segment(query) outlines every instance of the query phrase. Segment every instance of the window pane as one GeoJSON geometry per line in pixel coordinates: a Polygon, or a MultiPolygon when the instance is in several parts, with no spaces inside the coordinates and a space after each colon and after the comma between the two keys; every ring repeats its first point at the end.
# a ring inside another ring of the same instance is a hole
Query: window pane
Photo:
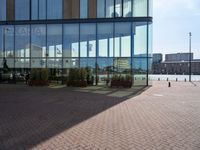
{"type": "Polygon", "coordinates": [[[31,37],[32,35],[31,40],[31,57],[46,57],[46,26],[44,25],[32,25],[31,28],[31,33],[32,31],[31,37]]]}
{"type": "Polygon", "coordinates": [[[15,28],[15,57],[29,57],[30,55],[30,26],[26,25],[17,25],[15,28]]]}
{"type": "Polygon", "coordinates": [[[105,16],[105,0],[97,0],[97,18],[104,18],[105,16]]]}
{"type": "Polygon", "coordinates": [[[81,5],[80,10],[80,18],[87,18],[88,16],[88,0],[80,0],[80,7],[81,5]]]}
{"type": "Polygon", "coordinates": [[[138,17],[147,16],[147,0],[133,0],[133,15],[134,17],[138,17]]]}
{"type": "Polygon", "coordinates": [[[64,45],[63,52],[63,56],[66,57],[78,57],[79,55],[79,25],[77,24],[65,24],[64,27],[64,39],[63,43],[64,45]]]}
{"type": "Polygon", "coordinates": [[[6,20],[6,0],[0,0],[0,21],[2,21],[6,20]]]}
{"type": "Polygon", "coordinates": [[[62,0],[48,0],[47,3],[47,19],[62,19],[62,0]]]}
{"type": "Polygon", "coordinates": [[[106,0],[106,18],[109,18],[114,17],[114,0],[106,0]]]}
{"type": "Polygon", "coordinates": [[[15,0],[15,19],[18,20],[29,20],[30,18],[30,6],[29,8],[30,4],[30,0],[15,0]]]}
{"type": "Polygon", "coordinates": [[[115,23],[115,46],[116,50],[115,53],[115,57],[131,57],[131,23],[115,23]],[[118,51],[119,49],[119,53],[118,51]]]}
{"type": "Polygon", "coordinates": [[[3,57],[3,26],[0,26],[0,57],[3,57]]]}
{"type": "Polygon", "coordinates": [[[131,17],[132,15],[131,8],[132,10],[131,5],[132,7],[131,0],[124,0],[123,8],[124,6],[123,11],[124,11],[123,14],[124,12],[123,16],[126,17],[131,17]]]}
{"type": "Polygon", "coordinates": [[[110,50],[109,51],[110,45],[109,47],[109,42],[111,42],[113,41],[108,39],[113,38],[113,24],[111,23],[99,23],[98,26],[98,32],[97,30],[98,34],[98,56],[101,57],[108,57],[108,54],[110,50]]]}
{"type": "Polygon", "coordinates": [[[81,24],[80,29],[80,57],[95,57],[96,55],[96,25],[94,24],[81,24]]]}
{"type": "Polygon", "coordinates": [[[31,19],[33,20],[37,20],[38,18],[38,0],[32,0],[31,3],[31,10],[32,11],[31,14],[32,12],[31,16],[32,14],[31,19]]]}
{"type": "Polygon", "coordinates": [[[36,58],[32,58],[31,61],[31,68],[45,68],[46,66],[46,59],[36,58]]]}
{"type": "Polygon", "coordinates": [[[63,61],[63,67],[66,68],[78,68],[79,64],[79,59],[75,58],[64,58],[63,61]]]}
{"type": "Polygon", "coordinates": [[[62,57],[62,25],[48,25],[47,28],[47,39],[48,55],[50,57],[62,57]]]}
{"type": "Polygon", "coordinates": [[[46,19],[46,0],[39,0],[39,9],[38,7],[39,11],[39,19],[46,19]]]}
{"type": "Polygon", "coordinates": [[[147,23],[141,22],[142,23],[138,22],[134,24],[133,23],[133,28],[134,28],[136,29],[132,31],[136,32],[134,34],[134,43],[133,41],[134,49],[134,57],[146,57],[147,55],[147,23]]]}
{"type": "Polygon", "coordinates": [[[29,59],[25,59],[17,58],[19,59],[15,59],[15,68],[30,68],[29,59]]]}
{"type": "Polygon", "coordinates": [[[5,31],[5,57],[14,57],[14,27],[12,26],[6,26],[4,27],[5,31]]]}
{"type": "Polygon", "coordinates": [[[122,15],[122,0],[116,0],[115,3],[115,17],[121,17],[122,15]]]}
{"type": "Polygon", "coordinates": [[[134,81],[134,85],[146,85],[147,83],[147,58],[134,58],[133,61],[133,69],[134,81]]]}
{"type": "Polygon", "coordinates": [[[148,57],[152,57],[153,49],[153,40],[152,42],[153,38],[153,27],[152,23],[149,23],[148,25],[148,29],[149,35],[148,33],[149,38],[148,36],[148,43],[149,41],[148,46],[149,46],[148,49],[148,57]]]}

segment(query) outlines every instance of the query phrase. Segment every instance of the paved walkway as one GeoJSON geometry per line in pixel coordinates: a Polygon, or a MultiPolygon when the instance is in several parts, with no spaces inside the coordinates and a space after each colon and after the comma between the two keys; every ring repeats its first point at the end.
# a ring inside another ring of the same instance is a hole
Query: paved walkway
{"type": "Polygon", "coordinates": [[[180,82],[172,82],[172,88],[167,88],[167,82],[154,82],[153,86],[145,91],[141,94],[136,96],[129,90],[89,89],[51,88],[44,87],[38,88],[14,85],[0,85],[0,149],[4,150],[9,149],[39,149],[43,150],[50,149],[63,150],[61,149],[78,150],[141,150],[200,150],[200,82],[195,84],[180,82]],[[116,96],[115,92],[119,94],[119,92],[126,93],[125,96],[116,96]]]}

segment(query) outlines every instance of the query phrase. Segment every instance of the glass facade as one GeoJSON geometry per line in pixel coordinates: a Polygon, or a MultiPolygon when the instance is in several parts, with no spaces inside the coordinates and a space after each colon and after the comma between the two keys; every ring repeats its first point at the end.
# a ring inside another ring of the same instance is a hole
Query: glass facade
{"type": "Polygon", "coordinates": [[[30,20],[30,0],[15,0],[15,20],[30,20]]]}
{"type": "MultiPolygon", "coordinates": [[[[90,68],[94,78],[98,83],[94,84],[106,84],[106,78],[111,78],[114,74],[123,75],[131,74],[134,80],[134,85],[148,85],[148,73],[150,72],[152,59],[152,18],[147,16],[152,13],[147,11],[148,5],[151,2],[147,0],[96,0],[96,14],[97,18],[88,19],[88,8],[90,1],[88,0],[73,1],[73,6],[77,3],[80,8],[79,14],[81,19],[63,19],[65,5],[62,5],[65,0],[15,0],[15,20],[21,20],[20,22],[10,23],[6,26],[6,7],[5,0],[0,0],[0,7],[5,9],[0,9],[0,71],[2,74],[5,63],[6,63],[11,72],[20,73],[27,73],[33,68],[49,68],[49,73],[51,78],[58,77],[67,78],[70,68],[90,68]]],[[[73,16],[73,11],[68,11],[68,16],[73,16]]],[[[72,5],[72,0],[66,4],[72,5]]]]}

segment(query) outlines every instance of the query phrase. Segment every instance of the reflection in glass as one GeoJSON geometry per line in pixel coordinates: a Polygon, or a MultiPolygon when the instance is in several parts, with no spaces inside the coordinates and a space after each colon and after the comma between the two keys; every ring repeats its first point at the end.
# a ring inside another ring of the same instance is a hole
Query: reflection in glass
{"type": "Polygon", "coordinates": [[[64,58],[63,61],[63,68],[78,68],[79,66],[79,59],[75,58],[64,58]]]}
{"type": "Polygon", "coordinates": [[[123,9],[123,17],[131,17],[132,16],[132,12],[131,14],[132,10],[132,5],[131,0],[124,0],[123,9]]]}
{"type": "Polygon", "coordinates": [[[145,23],[141,22],[141,23],[139,22],[135,24],[136,28],[135,26],[134,41],[134,57],[146,57],[147,55],[147,23],[143,22],[145,23]]]}
{"type": "Polygon", "coordinates": [[[80,10],[80,18],[87,18],[88,16],[88,0],[80,0],[80,7],[81,5],[80,10]]]}
{"type": "Polygon", "coordinates": [[[47,19],[62,19],[62,0],[47,0],[47,19]]]}
{"type": "Polygon", "coordinates": [[[52,24],[54,25],[48,25],[47,28],[47,39],[48,55],[50,57],[62,57],[62,25],[58,25],[52,24]]]}
{"type": "Polygon", "coordinates": [[[0,21],[5,21],[6,19],[6,0],[0,0],[0,21]]]}
{"type": "Polygon", "coordinates": [[[46,59],[38,58],[31,58],[31,68],[45,68],[46,66],[46,59]]]}
{"type": "Polygon", "coordinates": [[[14,57],[14,26],[4,26],[5,38],[5,52],[4,56],[7,57],[14,57]]]}
{"type": "Polygon", "coordinates": [[[97,0],[97,18],[104,18],[105,16],[105,0],[97,0]]]}
{"type": "Polygon", "coordinates": [[[79,25],[77,24],[66,24],[62,27],[64,27],[63,32],[64,32],[63,45],[64,43],[63,48],[63,56],[66,57],[78,57],[79,55],[79,25]]]}
{"type": "MultiPolygon", "coordinates": [[[[113,38],[113,24],[111,23],[99,23],[98,26],[97,36],[98,40],[98,56],[101,57],[108,57],[108,55],[109,51],[113,51],[108,49],[112,48],[113,47],[108,45],[111,45],[108,43],[113,41],[108,39],[113,38]]],[[[110,54],[112,54],[111,52],[110,54]]]]}
{"type": "Polygon", "coordinates": [[[110,18],[114,17],[114,0],[106,0],[106,18],[110,18]]]}
{"type": "Polygon", "coordinates": [[[30,26],[28,25],[17,25],[15,28],[15,57],[29,57],[30,55],[30,26]]]}
{"type": "Polygon", "coordinates": [[[95,57],[96,55],[96,25],[94,24],[81,24],[80,27],[80,57],[95,57]]]}
{"type": "Polygon", "coordinates": [[[31,33],[32,31],[31,38],[31,57],[46,57],[46,26],[44,25],[32,25],[31,28],[31,33]]]}
{"type": "Polygon", "coordinates": [[[15,68],[30,68],[29,59],[25,59],[17,58],[19,59],[15,59],[15,68]]]}
{"type": "Polygon", "coordinates": [[[133,58],[133,69],[134,81],[134,85],[146,85],[147,83],[147,58],[133,58]]]}
{"type": "Polygon", "coordinates": [[[18,20],[30,20],[30,0],[15,0],[15,19],[18,20]]]}
{"type": "Polygon", "coordinates": [[[115,17],[122,17],[122,0],[115,0],[115,17]]]}
{"type": "Polygon", "coordinates": [[[131,57],[131,23],[115,23],[115,57],[131,57]]]}
{"type": "Polygon", "coordinates": [[[46,0],[32,0],[31,3],[31,12],[32,10],[31,15],[32,20],[36,20],[40,19],[38,20],[42,19],[46,19],[46,0]]]}
{"type": "Polygon", "coordinates": [[[134,17],[138,17],[147,16],[147,1],[149,0],[133,0],[133,15],[134,17]]]}

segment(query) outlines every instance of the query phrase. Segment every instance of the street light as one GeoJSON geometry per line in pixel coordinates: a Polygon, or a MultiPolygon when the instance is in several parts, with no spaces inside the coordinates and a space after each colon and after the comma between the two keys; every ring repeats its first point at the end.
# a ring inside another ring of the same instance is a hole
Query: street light
{"type": "Polygon", "coordinates": [[[191,68],[192,70],[191,66],[192,62],[191,63],[192,60],[191,47],[192,34],[193,33],[189,32],[189,82],[191,82],[191,75],[192,71],[191,68]]]}

